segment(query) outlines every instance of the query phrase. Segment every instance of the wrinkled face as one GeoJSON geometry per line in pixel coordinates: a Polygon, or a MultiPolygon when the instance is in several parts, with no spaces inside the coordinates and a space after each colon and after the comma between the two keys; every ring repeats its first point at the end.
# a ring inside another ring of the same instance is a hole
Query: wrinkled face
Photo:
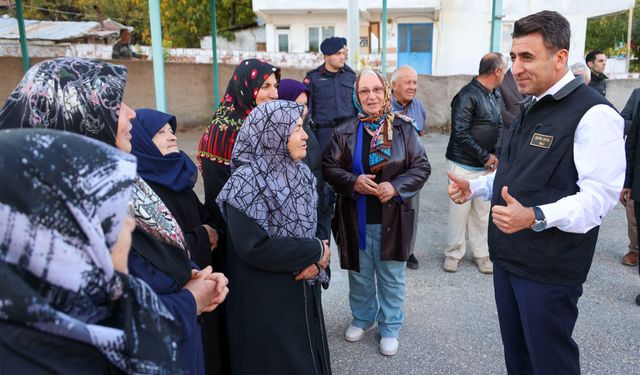
{"type": "Polygon", "coordinates": [[[338,51],[334,54],[330,55],[324,55],[325,66],[329,71],[334,72],[344,67],[347,55],[347,51],[345,46],[338,51]]]}
{"type": "Polygon", "coordinates": [[[124,152],[130,153],[132,148],[131,141],[132,136],[131,135],[132,125],[130,121],[136,117],[135,111],[133,110],[122,101],[119,113],[118,122],[118,126],[115,143],[116,148],[124,152]]]}
{"type": "Polygon", "coordinates": [[[263,83],[258,92],[255,99],[256,101],[256,105],[259,105],[269,101],[278,99],[278,91],[277,93],[278,83],[275,74],[271,74],[263,83]]]}
{"type": "Polygon", "coordinates": [[[306,116],[308,112],[308,106],[307,108],[308,100],[307,94],[306,92],[302,92],[295,100],[295,102],[304,106],[303,114],[302,118],[306,117],[306,116]]]}
{"type": "Polygon", "coordinates": [[[357,87],[358,91],[357,93],[359,101],[365,113],[370,116],[375,116],[381,112],[384,101],[384,94],[385,90],[383,84],[376,74],[367,74],[360,77],[357,87]]]}
{"type": "Polygon", "coordinates": [[[539,33],[535,33],[518,38],[514,38],[510,55],[513,63],[512,72],[518,86],[518,91],[525,95],[531,95],[538,96],[542,94],[546,91],[566,73],[566,63],[568,56],[568,52],[565,48],[551,54],[546,48],[543,41],[543,37],[539,33]]]}
{"type": "Polygon", "coordinates": [[[301,117],[299,118],[289,138],[287,145],[292,159],[296,162],[300,161],[306,156],[307,150],[307,142],[308,136],[302,127],[303,122],[301,117]]]}
{"type": "Polygon", "coordinates": [[[174,133],[170,124],[168,122],[156,133],[152,139],[153,142],[163,156],[167,155],[167,154],[179,152],[179,149],[177,143],[177,138],[174,133]]]}
{"type": "Polygon", "coordinates": [[[594,61],[592,62],[587,63],[591,70],[596,73],[600,74],[604,73],[604,72],[606,65],[606,55],[604,54],[597,54],[594,61]]]}
{"type": "Polygon", "coordinates": [[[415,97],[417,90],[417,74],[412,71],[407,69],[403,69],[402,72],[396,80],[392,84],[393,94],[397,101],[403,104],[410,102],[415,97]]]}

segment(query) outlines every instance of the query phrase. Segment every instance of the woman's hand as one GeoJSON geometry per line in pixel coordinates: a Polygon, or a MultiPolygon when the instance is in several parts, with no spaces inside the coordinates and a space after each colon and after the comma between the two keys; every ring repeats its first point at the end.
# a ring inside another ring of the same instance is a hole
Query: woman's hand
{"type": "Polygon", "coordinates": [[[130,216],[126,216],[119,235],[115,243],[111,249],[111,259],[115,270],[128,275],[128,258],[132,241],[132,233],[135,228],[135,219],[130,216]]]}
{"type": "Polygon", "coordinates": [[[329,261],[331,256],[331,252],[328,244],[328,240],[322,240],[322,242],[324,249],[323,255],[320,261],[317,263],[312,264],[308,266],[297,275],[295,279],[297,281],[303,280],[312,279],[318,275],[321,269],[319,268],[326,269],[329,264],[329,261]]]}
{"type": "Polygon", "coordinates": [[[354,190],[358,193],[364,195],[376,195],[377,193],[378,184],[376,184],[374,180],[376,176],[374,175],[362,174],[358,176],[354,185],[354,190]]]}
{"type": "Polygon", "coordinates": [[[390,182],[384,181],[386,182],[381,182],[378,186],[376,194],[381,203],[385,203],[397,195],[398,195],[398,193],[390,182]]]}
{"type": "Polygon", "coordinates": [[[196,304],[197,316],[204,312],[209,312],[214,310],[221,302],[219,302],[221,292],[223,293],[222,300],[226,297],[226,293],[228,293],[228,289],[225,291],[228,281],[224,275],[213,273],[211,266],[208,266],[202,270],[192,270],[192,279],[184,285],[183,289],[189,290],[195,299],[196,304]],[[213,275],[222,275],[222,278],[218,276],[213,275]],[[217,285],[220,281],[221,285],[217,285]]]}
{"type": "Polygon", "coordinates": [[[319,262],[318,263],[318,264],[322,269],[326,269],[328,266],[330,262],[331,253],[328,240],[322,240],[323,245],[324,247],[324,251],[323,256],[319,262]]]}
{"type": "Polygon", "coordinates": [[[207,278],[207,280],[215,281],[216,283],[215,294],[214,298],[210,302],[210,306],[214,307],[210,310],[213,310],[222,303],[223,303],[227,296],[229,292],[228,284],[228,280],[224,274],[217,272],[210,274],[207,278]]]}
{"type": "Polygon", "coordinates": [[[311,264],[299,273],[295,278],[296,281],[306,280],[308,279],[312,279],[318,275],[319,274],[319,270],[318,266],[315,265],[317,264],[311,264]]]}
{"type": "Polygon", "coordinates": [[[206,224],[201,225],[205,228],[208,234],[211,250],[215,250],[217,248],[218,244],[218,239],[219,237],[217,231],[210,226],[206,224]]]}

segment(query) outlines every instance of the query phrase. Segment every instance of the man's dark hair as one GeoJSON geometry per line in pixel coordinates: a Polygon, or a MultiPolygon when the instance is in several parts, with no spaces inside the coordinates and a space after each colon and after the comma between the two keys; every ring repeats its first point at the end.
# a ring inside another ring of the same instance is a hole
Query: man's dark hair
{"type": "Polygon", "coordinates": [[[479,75],[482,76],[487,74],[491,74],[497,68],[502,67],[505,63],[505,61],[502,54],[497,52],[493,52],[485,55],[481,60],[479,66],[479,75]]]}
{"type": "Polygon", "coordinates": [[[593,62],[591,63],[595,62],[596,58],[597,55],[601,54],[605,54],[603,51],[599,50],[595,50],[591,51],[586,55],[585,60],[586,63],[593,62]]]}
{"type": "Polygon", "coordinates": [[[122,36],[125,32],[129,32],[130,31],[126,28],[120,28],[119,31],[119,35],[122,36]]]}
{"type": "Polygon", "coordinates": [[[538,33],[542,36],[545,47],[549,53],[554,53],[562,49],[569,50],[570,44],[571,32],[569,23],[566,18],[554,11],[542,11],[522,18],[515,22],[512,37],[515,38],[525,37],[531,34],[538,33]]]}

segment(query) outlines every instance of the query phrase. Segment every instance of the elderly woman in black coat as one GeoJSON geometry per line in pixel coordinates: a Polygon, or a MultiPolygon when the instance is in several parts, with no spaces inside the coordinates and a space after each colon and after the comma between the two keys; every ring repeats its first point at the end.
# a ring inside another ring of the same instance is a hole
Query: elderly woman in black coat
{"type": "Polygon", "coordinates": [[[331,370],[320,293],[320,284],[329,282],[326,272],[330,256],[328,243],[316,237],[317,218],[316,213],[317,195],[313,174],[301,160],[306,156],[307,136],[302,127],[303,107],[293,102],[277,100],[257,106],[247,118],[239,133],[247,132],[254,145],[246,159],[247,163],[236,169],[216,199],[228,224],[228,277],[235,290],[228,298],[227,311],[232,369],[232,374],[330,374],[331,370]]]}

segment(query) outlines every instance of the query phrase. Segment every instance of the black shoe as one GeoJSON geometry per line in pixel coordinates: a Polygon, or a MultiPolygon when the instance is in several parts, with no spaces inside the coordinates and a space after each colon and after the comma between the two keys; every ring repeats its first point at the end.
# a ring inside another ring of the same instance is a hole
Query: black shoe
{"type": "Polygon", "coordinates": [[[639,305],[640,305],[640,294],[638,294],[635,299],[636,304],[639,305]]]}
{"type": "Polygon", "coordinates": [[[411,253],[407,261],[407,268],[414,270],[417,270],[419,267],[419,263],[416,257],[412,254],[411,253]]]}

